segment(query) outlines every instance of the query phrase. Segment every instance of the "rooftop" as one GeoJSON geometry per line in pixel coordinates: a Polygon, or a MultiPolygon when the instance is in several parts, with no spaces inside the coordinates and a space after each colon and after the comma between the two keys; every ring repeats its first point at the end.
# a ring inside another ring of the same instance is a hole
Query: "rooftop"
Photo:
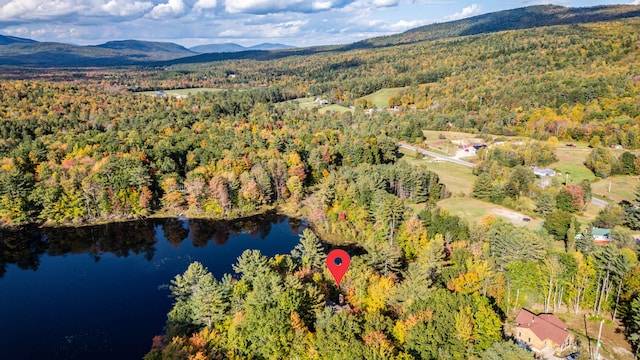
{"type": "Polygon", "coordinates": [[[525,309],[521,309],[517,316],[515,321],[518,327],[524,328],[528,328],[541,340],[549,339],[556,344],[560,345],[565,342],[569,334],[567,330],[567,326],[558,318],[552,314],[543,314],[537,315],[525,309]]]}
{"type": "Polygon", "coordinates": [[[610,236],[611,230],[606,228],[603,228],[593,227],[592,232],[593,236],[597,236],[608,237],[610,236]]]}

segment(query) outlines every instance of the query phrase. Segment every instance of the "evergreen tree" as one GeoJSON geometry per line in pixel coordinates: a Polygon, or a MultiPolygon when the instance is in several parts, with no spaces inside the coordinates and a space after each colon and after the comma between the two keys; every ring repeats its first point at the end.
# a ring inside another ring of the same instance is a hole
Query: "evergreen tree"
{"type": "Polygon", "coordinates": [[[592,226],[587,226],[583,231],[581,235],[576,242],[576,248],[584,254],[589,254],[593,251],[594,247],[594,243],[593,228],[592,226]]]}
{"type": "Polygon", "coordinates": [[[473,197],[486,201],[487,201],[491,198],[493,187],[492,180],[488,173],[483,173],[479,176],[478,176],[473,185],[473,189],[472,191],[473,197]]]}
{"type": "Polygon", "coordinates": [[[268,262],[268,258],[261,254],[260,250],[245,250],[237,260],[237,263],[232,266],[234,271],[242,276],[243,279],[249,283],[253,283],[255,280],[264,275],[272,272],[268,262]]]}
{"type": "Polygon", "coordinates": [[[636,189],[635,194],[635,198],[633,203],[626,202],[622,204],[626,214],[626,225],[630,228],[634,230],[640,230],[640,184],[636,189]]]}
{"type": "Polygon", "coordinates": [[[536,212],[540,213],[544,217],[551,213],[556,207],[556,200],[552,193],[548,192],[549,191],[544,191],[539,195],[535,198],[536,208],[536,212]]]}
{"type": "Polygon", "coordinates": [[[305,229],[300,236],[300,241],[291,252],[293,258],[299,259],[303,267],[311,267],[315,269],[320,269],[323,265],[326,256],[321,242],[317,235],[310,229],[305,229]]]}
{"type": "Polygon", "coordinates": [[[640,356],[640,296],[636,296],[634,300],[630,304],[629,311],[627,315],[626,328],[627,334],[629,341],[634,349],[635,356],[640,356]]]}

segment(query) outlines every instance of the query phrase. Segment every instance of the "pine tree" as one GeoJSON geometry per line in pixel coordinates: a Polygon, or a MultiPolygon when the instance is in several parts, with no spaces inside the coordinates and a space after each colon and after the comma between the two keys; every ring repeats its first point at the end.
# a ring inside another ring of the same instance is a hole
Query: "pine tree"
{"type": "Polygon", "coordinates": [[[321,242],[317,235],[311,229],[305,229],[300,236],[300,241],[291,252],[292,257],[299,259],[303,267],[307,267],[308,266],[316,269],[320,269],[324,262],[326,256],[321,242]]]}
{"type": "Polygon", "coordinates": [[[627,203],[623,205],[626,213],[626,225],[630,228],[634,230],[640,230],[640,186],[637,186],[635,194],[635,199],[634,203],[627,203]]]}
{"type": "Polygon", "coordinates": [[[627,317],[629,319],[626,324],[628,337],[629,340],[633,346],[636,356],[640,356],[640,296],[638,296],[630,303],[629,313],[627,317]]]}
{"type": "Polygon", "coordinates": [[[491,198],[493,187],[492,182],[490,177],[488,173],[483,173],[478,177],[474,183],[472,193],[474,197],[483,200],[487,201],[491,198]]]}

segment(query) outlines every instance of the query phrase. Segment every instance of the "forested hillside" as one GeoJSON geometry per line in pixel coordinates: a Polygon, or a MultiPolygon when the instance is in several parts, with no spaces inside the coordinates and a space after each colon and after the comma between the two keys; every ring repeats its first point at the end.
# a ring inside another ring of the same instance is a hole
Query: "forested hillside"
{"type": "MultiPolygon", "coordinates": [[[[635,201],[604,208],[593,223],[583,224],[577,219],[591,199],[591,183],[554,180],[542,186],[530,168],[554,163],[559,140],[587,142],[594,148],[585,165],[602,178],[614,173],[637,174],[640,164],[633,151],[616,158],[602,146],[619,145],[629,150],[640,148],[640,18],[573,24],[461,36],[366,49],[311,51],[308,55],[184,64],[163,63],[157,66],[91,69],[48,69],[38,72],[14,68],[3,71],[0,92],[0,220],[6,228],[33,222],[54,226],[162,216],[237,218],[275,208],[306,217],[312,226],[294,252],[269,259],[256,252],[247,252],[237,261],[235,278],[216,279],[196,263],[172,283],[174,306],[168,318],[168,337],[148,358],[482,358],[526,358],[530,355],[510,342],[502,331],[520,306],[564,313],[569,318],[591,313],[590,322],[618,317],[636,355],[640,345],[640,268],[632,232],[640,228],[640,191],[635,201]],[[397,151],[398,140],[421,145],[426,129],[527,137],[480,151],[472,196],[482,201],[498,203],[546,220],[543,227],[533,231],[489,216],[473,225],[439,208],[436,202],[451,195],[435,173],[397,151]],[[336,287],[322,266],[326,250],[318,235],[329,242],[351,246],[353,261],[342,288],[336,287]],[[593,243],[592,225],[610,226],[616,241],[604,247],[593,243]],[[384,88],[399,88],[384,110],[363,97],[384,88]],[[343,110],[336,112],[291,100],[306,97],[323,100],[343,110]],[[141,90],[167,90],[193,87],[189,96],[148,95],[141,90]],[[327,299],[336,302],[341,293],[351,308],[341,311],[325,306],[327,299]]],[[[582,337],[582,349],[588,348],[589,339],[582,337]]]]}

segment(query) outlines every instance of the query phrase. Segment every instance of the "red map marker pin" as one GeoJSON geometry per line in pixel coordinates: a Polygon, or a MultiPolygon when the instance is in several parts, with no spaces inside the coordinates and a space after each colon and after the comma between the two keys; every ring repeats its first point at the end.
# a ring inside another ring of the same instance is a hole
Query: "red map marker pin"
{"type": "Polygon", "coordinates": [[[326,264],[329,270],[333,276],[338,286],[340,286],[341,281],[348,269],[350,264],[350,258],[349,254],[345,251],[340,249],[336,249],[331,251],[327,256],[326,260],[326,264]]]}

